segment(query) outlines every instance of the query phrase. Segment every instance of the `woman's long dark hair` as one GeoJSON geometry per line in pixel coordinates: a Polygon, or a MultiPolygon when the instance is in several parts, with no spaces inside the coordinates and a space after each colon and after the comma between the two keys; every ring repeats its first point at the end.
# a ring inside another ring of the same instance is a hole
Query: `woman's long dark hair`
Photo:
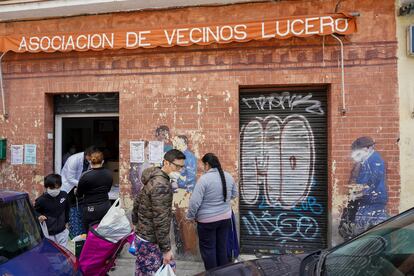
{"type": "Polygon", "coordinates": [[[204,163],[208,163],[211,167],[212,168],[217,168],[219,172],[221,179],[223,191],[223,197],[224,197],[223,201],[226,202],[227,196],[227,190],[225,176],[223,170],[222,170],[220,162],[217,156],[216,156],[212,153],[206,153],[202,158],[202,162],[204,163]]]}

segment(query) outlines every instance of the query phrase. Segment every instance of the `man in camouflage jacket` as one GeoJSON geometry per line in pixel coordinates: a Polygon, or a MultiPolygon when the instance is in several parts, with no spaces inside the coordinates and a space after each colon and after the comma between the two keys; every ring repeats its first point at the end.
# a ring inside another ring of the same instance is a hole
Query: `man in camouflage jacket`
{"type": "Polygon", "coordinates": [[[165,154],[162,168],[156,167],[152,167],[144,170],[141,179],[144,186],[134,200],[134,205],[132,215],[132,220],[134,224],[138,242],[143,242],[149,242],[150,247],[158,246],[162,254],[162,260],[153,260],[149,261],[155,263],[151,271],[138,271],[140,259],[144,263],[148,264],[148,250],[144,250],[147,256],[140,256],[140,249],[137,253],[137,273],[151,273],[156,271],[161,263],[168,264],[172,260],[173,256],[171,249],[170,236],[170,229],[172,218],[172,207],[173,193],[170,181],[170,177],[175,177],[183,169],[185,160],[185,155],[179,150],[174,149],[169,151],[165,154]]]}

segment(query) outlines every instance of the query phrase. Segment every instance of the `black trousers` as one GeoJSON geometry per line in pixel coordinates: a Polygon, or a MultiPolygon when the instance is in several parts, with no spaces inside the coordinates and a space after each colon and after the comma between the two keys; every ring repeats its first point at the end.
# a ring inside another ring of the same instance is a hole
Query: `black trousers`
{"type": "Polygon", "coordinates": [[[199,239],[199,245],[201,256],[203,260],[206,271],[215,267],[220,266],[227,264],[229,260],[227,256],[227,251],[228,233],[231,227],[231,220],[229,219],[219,221],[210,223],[202,223],[198,222],[197,227],[199,239]]]}
{"type": "Polygon", "coordinates": [[[98,203],[90,204],[85,204],[83,207],[83,218],[82,216],[83,221],[83,225],[85,230],[88,231],[89,227],[93,225],[98,224],[105,215],[111,206],[111,204],[109,200],[107,201],[98,203]]]}

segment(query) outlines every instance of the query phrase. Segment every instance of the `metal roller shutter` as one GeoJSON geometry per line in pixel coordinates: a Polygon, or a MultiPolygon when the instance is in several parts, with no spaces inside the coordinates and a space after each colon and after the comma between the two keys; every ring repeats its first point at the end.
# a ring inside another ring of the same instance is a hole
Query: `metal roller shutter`
{"type": "Polygon", "coordinates": [[[119,93],[95,93],[93,94],[65,94],[55,95],[54,100],[55,114],[82,113],[119,113],[119,93]]]}
{"type": "Polygon", "coordinates": [[[246,253],[260,252],[265,254],[286,253],[299,253],[323,248],[327,246],[327,165],[327,109],[326,88],[310,88],[299,88],[273,89],[268,88],[254,89],[244,89],[240,91],[240,160],[240,234],[241,252],[246,253]]]}

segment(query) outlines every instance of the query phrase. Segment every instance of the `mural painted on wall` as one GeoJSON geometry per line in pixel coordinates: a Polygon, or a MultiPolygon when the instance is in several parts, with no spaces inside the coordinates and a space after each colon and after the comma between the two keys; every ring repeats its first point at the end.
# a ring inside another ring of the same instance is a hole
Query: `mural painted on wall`
{"type": "Polygon", "coordinates": [[[272,94],[268,96],[247,96],[241,99],[241,165],[240,204],[241,237],[242,249],[247,252],[257,249],[264,253],[298,253],[311,248],[323,247],[325,243],[326,227],[326,182],[320,171],[325,161],[323,155],[324,150],[321,141],[326,140],[325,130],[319,131],[316,139],[312,126],[312,122],[321,117],[325,118],[321,102],[312,98],[312,94],[302,95],[290,94],[286,92],[281,94],[272,94]]]}
{"type": "MultiPolygon", "coordinates": [[[[185,255],[196,255],[198,251],[197,242],[196,231],[193,224],[185,219],[185,215],[188,208],[188,204],[190,196],[196,182],[197,168],[197,159],[189,147],[189,141],[186,135],[171,136],[170,129],[167,125],[161,125],[156,128],[154,134],[154,140],[161,141],[164,143],[164,153],[174,148],[182,151],[186,157],[185,165],[177,180],[172,180],[172,186],[177,188],[174,189],[173,210],[174,214],[173,219],[173,230],[176,254],[185,255]]],[[[129,178],[131,183],[133,196],[138,195],[142,187],[141,176],[143,171],[147,168],[153,166],[160,166],[163,164],[153,164],[148,162],[148,141],[145,141],[145,163],[130,163],[129,178]]]]}
{"type": "Polygon", "coordinates": [[[184,167],[178,180],[178,187],[186,190],[187,191],[192,191],[196,183],[197,165],[197,160],[194,154],[188,147],[188,139],[186,135],[180,135],[173,138],[173,148],[177,149],[183,152],[186,157],[184,167]]]}
{"type": "Polygon", "coordinates": [[[364,136],[356,139],[351,146],[351,157],[354,162],[348,183],[350,189],[347,204],[343,209],[340,224],[338,229],[341,236],[344,240],[348,240],[369,228],[383,221],[388,218],[386,207],[388,201],[388,197],[386,179],[386,170],[385,163],[380,154],[374,149],[375,143],[371,137],[364,136]]]}

